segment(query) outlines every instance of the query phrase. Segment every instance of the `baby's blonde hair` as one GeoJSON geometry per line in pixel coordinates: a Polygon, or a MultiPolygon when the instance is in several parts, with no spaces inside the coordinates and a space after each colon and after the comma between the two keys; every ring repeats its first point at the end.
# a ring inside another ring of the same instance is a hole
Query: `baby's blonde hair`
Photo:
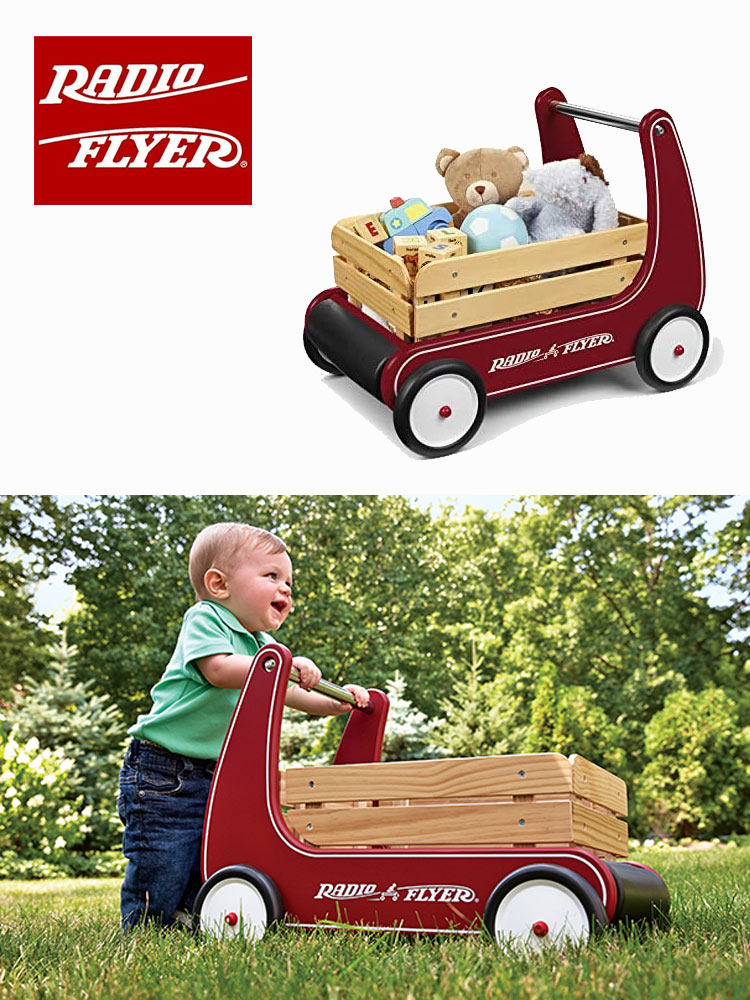
{"type": "Polygon", "coordinates": [[[195,592],[196,600],[206,600],[209,596],[204,584],[205,573],[212,567],[223,569],[230,569],[239,552],[246,548],[253,548],[275,554],[287,551],[286,546],[282,540],[269,531],[239,522],[221,522],[205,527],[196,537],[191,547],[189,559],[189,576],[195,592]]]}

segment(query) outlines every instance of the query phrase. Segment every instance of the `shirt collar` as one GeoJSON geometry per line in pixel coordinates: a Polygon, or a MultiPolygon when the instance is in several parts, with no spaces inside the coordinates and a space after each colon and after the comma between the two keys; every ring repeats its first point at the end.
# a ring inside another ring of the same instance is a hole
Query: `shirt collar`
{"type": "Polygon", "coordinates": [[[233,630],[245,634],[252,635],[239,621],[232,612],[223,606],[212,601],[206,601],[217,614],[224,624],[233,630]]]}

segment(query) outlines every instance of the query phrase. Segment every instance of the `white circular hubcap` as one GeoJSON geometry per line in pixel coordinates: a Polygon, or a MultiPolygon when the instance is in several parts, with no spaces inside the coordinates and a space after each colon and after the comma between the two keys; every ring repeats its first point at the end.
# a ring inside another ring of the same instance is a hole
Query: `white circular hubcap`
{"type": "Polygon", "coordinates": [[[538,951],[550,947],[559,947],[568,942],[575,943],[587,941],[590,931],[589,917],[582,903],[574,893],[563,885],[541,879],[533,879],[516,886],[503,898],[496,912],[494,924],[494,934],[498,943],[508,943],[516,947],[538,951]],[[535,924],[542,934],[534,933],[535,924]]]}
{"type": "Polygon", "coordinates": [[[265,902],[256,887],[243,878],[229,878],[219,882],[209,890],[202,904],[200,912],[200,925],[202,930],[216,937],[234,937],[240,934],[249,940],[258,940],[263,937],[267,923],[267,916],[265,902]]]}
{"type": "Polygon", "coordinates": [[[660,328],[651,344],[650,359],[651,367],[656,377],[665,383],[677,382],[691,374],[700,358],[703,347],[703,332],[695,320],[686,316],[680,316],[669,321],[660,328]]]}
{"type": "Polygon", "coordinates": [[[477,416],[478,406],[478,394],[473,384],[463,376],[455,374],[446,374],[434,377],[419,389],[412,401],[409,414],[410,427],[415,437],[422,443],[431,447],[443,447],[453,445],[468,432],[477,416]]]}

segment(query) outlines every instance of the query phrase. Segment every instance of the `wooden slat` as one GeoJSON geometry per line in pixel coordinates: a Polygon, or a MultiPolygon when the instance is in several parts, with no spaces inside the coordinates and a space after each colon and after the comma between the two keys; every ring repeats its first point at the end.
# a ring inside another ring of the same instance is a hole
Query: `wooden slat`
{"type": "Polygon", "coordinates": [[[520,794],[555,793],[566,795],[572,791],[570,762],[564,755],[555,753],[543,753],[443,760],[422,760],[288,769],[286,773],[286,795],[288,803],[345,801],[365,798],[375,800],[459,799],[520,794]]]}
{"type": "Polygon", "coordinates": [[[334,275],[336,284],[345,291],[364,303],[385,319],[393,324],[402,336],[410,336],[413,310],[411,304],[355,269],[340,257],[335,257],[334,262],[334,275]]]}
{"type": "Polygon", "coordinates": [[[493,251],[430,263],[420,269],[415,280],[415,295],[418,299],[424,296],[458,290],[607,261],[614,258],[637,255],[645,251],[648,225],[644,222],[617,229],[531,244],[511,249],[493,251]]]}
{"type": "Polygon", "coordinates": [[[513,317],[610,296],[620,292],[631,283],[643,263],[639,260],[618,265],[614,265],[461,297],[456,300],[426,304],[417,306],[414,317],[414,337],[418,339],[513,317]]]}
{"type": "Polygon", "coordinates": [[[389,254],[358,236],[344,225],[343,221],[335,226],[331,234],[332,245],[335,251],[350,262],[361,268],[390,287],[394,292],[410,299],[412,292],[412,283],[402,258],[389,254]]]}
{"type": "Polygon", "coordinates": [[[354,843],[367,845],[398,844],[418,845],[471,844],[577,844],[621,854],[627,849],[627,826],[619,820],[566,800],[539,803],[533,802],[481,805],[459,805],[383,807],[369,809],[290,811],[284,817],[299,838],[320,846],[331,846],[354,843]]]}
{"type": "Polygon", "coordinates": [[[579,755],[574,755],[570,758],[572,766],[572,785],[574,794],[584,799],[588,799],[611,810],[616,816],[627,816],[628,812],[626,783],[620,778],[587,760],[579,755]]]}
{"type": "Polygon", "coordinates": [[[617,856],[627,856],[628,850],[628,831],[627,824],[617,818],[575,802],[572,804],[573,822],[573,838],[574,843],[613,854],[617,856]]]}

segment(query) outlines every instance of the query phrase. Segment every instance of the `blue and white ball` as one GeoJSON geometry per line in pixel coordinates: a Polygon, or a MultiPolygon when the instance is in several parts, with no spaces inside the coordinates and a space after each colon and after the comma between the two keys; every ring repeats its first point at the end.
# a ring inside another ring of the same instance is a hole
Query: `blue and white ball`
{"type": "Polygon", "coordinates": [[[468,253],[473,253],[514,247],[527,244],[529,240],[528,232],[523,221],[515,211],[501,204],[487,204],[472,210],[466,217],[460,228],[468,236],[468,253]]]}

